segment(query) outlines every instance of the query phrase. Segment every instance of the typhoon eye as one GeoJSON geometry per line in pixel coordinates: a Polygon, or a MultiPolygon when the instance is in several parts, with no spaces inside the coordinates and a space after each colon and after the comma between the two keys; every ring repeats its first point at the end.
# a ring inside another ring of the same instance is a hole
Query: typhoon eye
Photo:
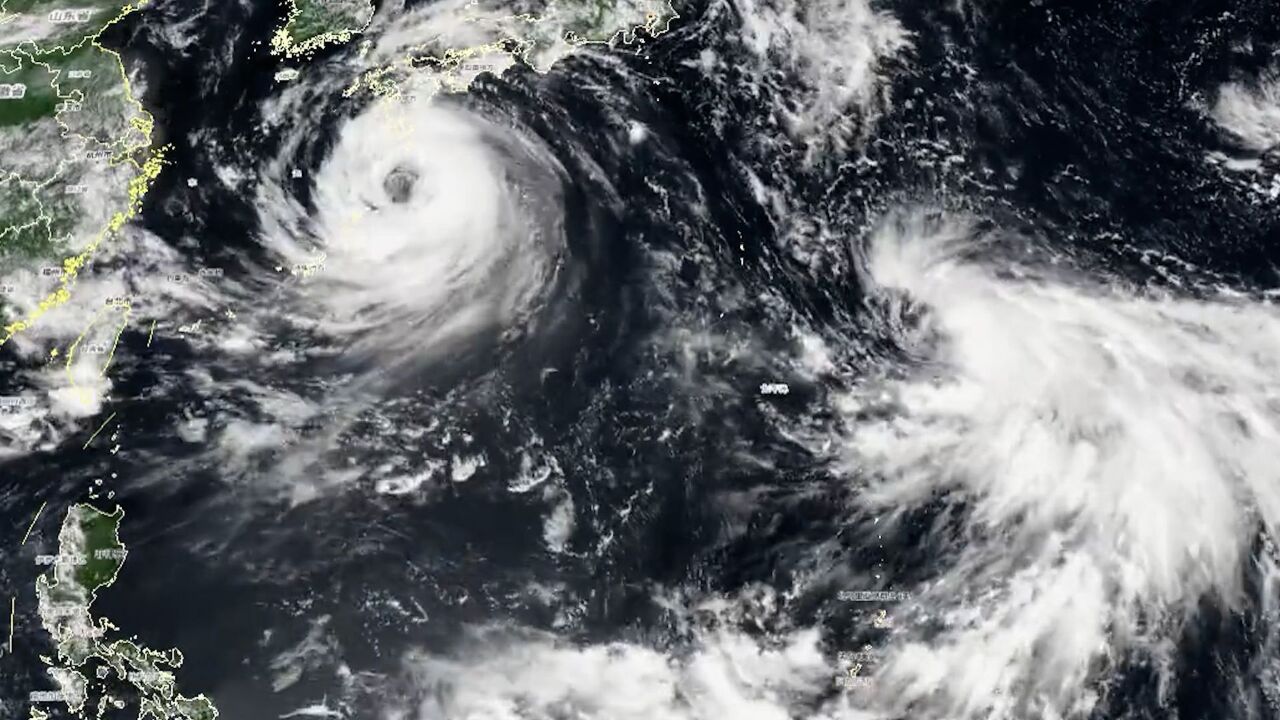
{"type": "MultiPolygon", "coordinates": [[[[565,171],[541,139],[512,124],[496,124],[482,114],[422,99],[385,101],[341,121],[333,147],[312,172],[309,214],[300,217],[301,203],[265,201],[260,205],[287,223],[268,222],[264,239],[280,253],[280,267],[312,267],[323,261],[324,269],[293,288],[297,318],[325,318],[324,330],[334,353],[355,364],[374,361],[380,377],[396,375],[390,368],[422,367],[434,363],[446,349],[481,342],[494,333],[508,339],[525,336],[556,293],[561,254],[566,252],[562,197],[565,171]]],[[[274,197],[283,198],[289,193],[282,186],[274,197]]]]}
{"type": "Polygon", "coordinates": [[[411,199],[419,178],[418,173],[412,169],[399,164],[385,176],[383,183],[383,187],[389,199],[395,204],[404,204],[411,199]]]}

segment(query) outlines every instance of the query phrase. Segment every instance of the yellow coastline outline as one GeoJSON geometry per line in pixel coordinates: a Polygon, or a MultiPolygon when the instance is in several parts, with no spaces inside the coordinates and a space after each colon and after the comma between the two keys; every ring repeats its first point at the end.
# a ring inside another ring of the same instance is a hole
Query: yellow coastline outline
{"type": "Polygon", "coordinates": [[[112,161],[113,166],[119,158],[133,165],[140,173],[130,179],[127,189],[128,199],[126,207],[115,212],[106,225],[89,244],[76,254],[62,260],[62,273],[58,287],[47,295],[24,317],[5,326],[0,331],[0,347],[18,334],[32,327],[47,313],[71,300],[71,290],[80,271],[85,268],[105,239],[121,230],[128,221],[137,216],[143,198],[162,169],[165,156],[172,146],[152,147],[153,118],[135,95],[120,54],[100,43],[99,38],[107,29],[147,4],[147,0],[123,6],[116,16],[99,28],[94,34],[85,36],[82,40],[69,48],[61,46],[40,49],[40,52],[60,51],[64,54],[80,47],[87,42],[114,59],[124,91],[125,102],[135,107],[135,115],[130,118],[130,124],[144,136],[146,143],[131,147],[126,146],[112,161]],[[140,164],[130,156],[131,152],[150,148],[150,155],[140,164]]]}

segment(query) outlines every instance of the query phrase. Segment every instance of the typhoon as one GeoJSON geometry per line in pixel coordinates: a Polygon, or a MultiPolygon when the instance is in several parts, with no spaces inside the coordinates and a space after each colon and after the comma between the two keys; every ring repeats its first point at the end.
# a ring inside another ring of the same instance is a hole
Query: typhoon
{"type": "MultiPolygon", "coordinates": [[[[1261,720],[1280,715],[1280,310],[1275,306],[1280,225],[1280,9],[1271,2],[925,3],[888,0],[472,0],[153,2],[94,39],[126,68],[115,109],[139,120],[79,203],[107,203],[133,175],[135,206],[96,244],[86,215],[58,243],[6,248],[0,310],[22,330],[0,348],[0,510],[14,527],[0,573],[13,590],[14,642],[0,659],[0,718],[109,717],[447,720],[1261,720]]],[[[21,10],[9,26],[49,34],[66,24],[21,10]]],[[[51,59],[23,45],[15,59],[51,59]]],[[[60,217],[35,207],[40,228],[60,217]]]]}
{"type": "Polygon", "coordinates": [[[268,213],[266,238],[280,266],[303,278],[294,300],[299,324],[344,343],[343,356],[354,362],[376,363],[381,372],[393,373],[398,365],[424,363],[483,333],[518,334],[530,323],[557,278],[565,243],[562,214],[564,170],[546,150],[512,129],[503,128],[464,111],[420,101],[371,109],[342,127],[309,192],[314,214],[306,214],[292,198],[272,198],[280,185],[266,185],[260,204],[268,213]]]}

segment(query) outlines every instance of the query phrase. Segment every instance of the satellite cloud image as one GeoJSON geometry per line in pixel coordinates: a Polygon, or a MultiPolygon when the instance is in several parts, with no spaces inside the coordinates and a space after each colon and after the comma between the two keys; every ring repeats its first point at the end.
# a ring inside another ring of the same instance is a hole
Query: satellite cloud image
{"type": "Polygon", "coordinates": [[[0,610],[0,720],[1276,720],[1280,704],[1280,0],[0,0],[0,610]]]}

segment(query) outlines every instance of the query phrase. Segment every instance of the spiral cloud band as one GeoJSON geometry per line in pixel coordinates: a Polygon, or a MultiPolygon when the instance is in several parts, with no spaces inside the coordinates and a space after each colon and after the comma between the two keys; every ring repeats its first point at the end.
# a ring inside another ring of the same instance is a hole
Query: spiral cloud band
{"type": "Polygon", "coordinates": [[[382,360],[401,356],[432,357],[485,330],[509,337],[518,335],[553,287],[565,238],[561,220],[562,171],[554,158],[537,141],[471,113],[431,99],[383,99],[341,126],[331,151],[312,178],[311,212],[297,226],[299,233],[279,233],[270,240],[305,286],[305,312],[314,314],[318,329],[345,346],[355,357],[382,360]]]}

